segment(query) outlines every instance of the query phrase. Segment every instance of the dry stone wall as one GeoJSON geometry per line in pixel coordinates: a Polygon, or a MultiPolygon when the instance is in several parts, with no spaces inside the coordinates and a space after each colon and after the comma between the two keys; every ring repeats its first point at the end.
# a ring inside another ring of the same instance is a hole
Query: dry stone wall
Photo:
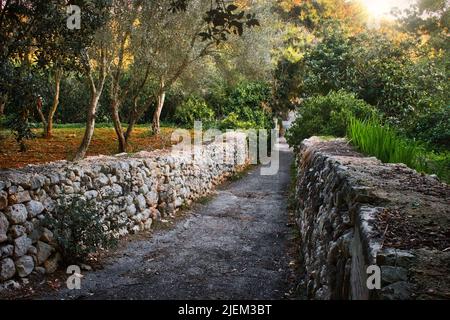
{"type": "Polygon", "coordinates": [[[356,152],[344,139],[327,140],[314,137],[303,142],[296,153],[296,164],[297,172],[295,185],[296,215],[301,237],[300,249],[303,287],[307,298],[314,299],[412,299],[445,297],[450,288],[449,269],[450,253],[447,247],[450,215],[449,197],[450,191],[448,186],[429,176],[421,175],[401,164],[384,164],[375,158],[368,158],[356,152]],[[381,290],[369,290],[366,283],[368,276],[367,267],[373,265],[381,269],[381,290]],[[434,232],[428,231],[430,237],[420,243],[417,236],[431,224],[436,224],[434,232]],[[432,281],[425,271],[443,276],[432,281]],[[393,240],[389,243],[387,234],[392,234],[393,240]],[[387,216],[390,220],[383,225],[387,216]]]}
{"type": "Polygon", "coordinates": [[[0,283],[15,277],[27,277],[31,272],[50,273],[55,271],[61,258],[51,230],[42,227],[42,221],[54,211],[56,204],[67,198],[94,200],[99,204],[105,227],[114,222],[119,222],[122,227],[119,232],[120,236],[152,228],[152,222],[168,215],[172,215],[183,205],[188,205],[194,200],[211,192],[216,185],[247,163],[247,145],[244,135],[228,134],[223,144],[217,141],[193,148],[192,153],[176,153],[167,151],[143,152],[130,156],[126,155],[91,157],[79,162],[74,163],[63,161],[16,170],[8,170],[0,172],[0,283]]]}

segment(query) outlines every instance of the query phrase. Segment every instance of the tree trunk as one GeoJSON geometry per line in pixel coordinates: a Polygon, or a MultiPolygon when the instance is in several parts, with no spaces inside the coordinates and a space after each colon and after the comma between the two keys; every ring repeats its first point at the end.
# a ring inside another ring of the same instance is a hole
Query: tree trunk
{"type": "Polygon", "coordinates": [[[138,109],[137,106],[138,102],[138,98],[136,97],[135,96],[133,103],[134,106],[129,118],[128,126],[125,135],[125,140],[127,144],[130,140],[131,135],[134,128],[134,126],[137,121],[139,117],[138,109]]]}
{"type": "Polygon", "coordinates": [[[160,84],[160,88],[158,92],[157,101],[157,106],[153,116],[152,127],[152,133],[156,135],[160,135],[160,118],[162,109],[164,105],[165,99],[166,94],[164,85],[164,81],[165,80],[161,79],[160,84]]]}
{"type": "Polygon", "coordinates": [[[120,103],[118,99],[114,98],[111,103],[111,108],[112,118],[116,134],[117,134],[118,140],[119,145],[118,148],[119,153],[127,152],[128,148],[128,144],[126,139],[124,133],[121,123],[119,113],[119,109],[120,103]]]}
{"type": "Polygon", "coordinates": [[[90,104],[88,109],[87,116],[86,127],[83,139],[81,144],[74,157],[74,161],[82,160],[85,156],[93,135],[95,127],[96,110],[97,110],[98,103],[101,93],[94,92],[91,96],[90,104]]]}
{"type": "Polygon", "coordinates": [[[0,117],[3,116],[5,107],[7,100],[7,95],[5,94],[0,96],[0,117]]]}
{"type": "Polygon", "coordinates": [[[43,125],[44,133],[44,137],[48,126],[48,124],[42,110],[42,102],[39,106],[39,104],[37,104],[36,108],[38,112],[40,118],[43,125]]]}
{"type": "Polygon", "coordinates": [[[50,138],[52,136],[53,122],[54,115],[56,111],[59,104],[60,90],[60,85],[62,77],[62,70],[56,70],[55,75],[55,92],[52,105],[50,109],[48,114],[45,135],[46,138],[50,138]]]}

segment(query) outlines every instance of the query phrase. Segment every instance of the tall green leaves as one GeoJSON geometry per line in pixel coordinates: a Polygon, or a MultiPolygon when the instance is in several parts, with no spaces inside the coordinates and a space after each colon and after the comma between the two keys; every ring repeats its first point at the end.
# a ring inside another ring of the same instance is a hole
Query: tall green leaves
{"type": "Polygon", "coordinates": [[[347,134],[352,144],[358,147],[363,153],[375,156],[382,161],[386,163],[403,163],[410,167],[419,171],[431,174],[436,174],[445,181],[450,182],[450,156],[449,152],[438,154],[428,151],[418,142],[402,137],[392,128],[387,125],[382,125],[378,119],[374,118],[367,120],[359,120],[353,117],[351,117],[347,134]]]}

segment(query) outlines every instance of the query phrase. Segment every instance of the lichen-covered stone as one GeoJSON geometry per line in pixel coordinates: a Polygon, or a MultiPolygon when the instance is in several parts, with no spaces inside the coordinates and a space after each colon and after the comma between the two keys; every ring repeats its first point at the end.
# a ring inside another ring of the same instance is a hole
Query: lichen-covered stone
{"type": "Polygon", "coordinates": [[[28,210],[28,216],[31,218],[35,217],[44,211],[44,207],[42,203],[38,201],[32,200],[26,204],[27,212],[28,210]]]}
{"type": "Polygon", "coordinates": [[[5,281],[15,276],[16,270],[14,262],[11,258],[5,258],[0,260],[0,281],[5,281]]]}
{"type": "Polygon", "coordinates": [[[20,257],[26,254],[29,248],[32,244],[32,240],[25,235],[22,235],[22,236],[15,239],[14,242],[14,256],[16,257],[20,257]]]}
{"type": "Polygon", "coordinates": [[[34,266],[34,261],[32,257],[30,256],[24,256],[20,258],[15,262],[17,273],[20,277],[25,277],[29,275],[33,271],[35,264],[34,266]]]}
{"type": "Polygon", "coordinates": [[[7,234],[9,226],[9,222],[6,216],[1,212],[0,213],[0,243],[1,243],[7,240],[7,234]]]}
{"type": "Polygon", "coordinates": [[[27,219],[28,213],[26,208],[25,205],[21,204],[16,204],[7,208],[5,212],[7,216],[12,224],[19,224],[24,223],[27,219]]]}
{"type": "Polygon", "coordinates": [[[53,247],[46,243],[38,240],[36,248],[37,250],[37,261],[38,265],[40,265],[44,263],[51,255],[53,251],[53,247]]]}

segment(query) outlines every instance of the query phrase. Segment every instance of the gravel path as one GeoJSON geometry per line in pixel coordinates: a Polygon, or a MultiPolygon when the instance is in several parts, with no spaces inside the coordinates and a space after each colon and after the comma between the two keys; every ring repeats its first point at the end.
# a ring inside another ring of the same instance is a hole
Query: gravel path
{"type": "Polygon", "coordinates": [[[128,243],[107,259],[102,270],[94,271],[85,274],[82,280],[82,289],[72,291],[62,290],[51,296],[44,298],[59,299],[281,299],[289,289],[288,278],[289,274],[288,241],[289,233],[287,207],[287,196],[290,177],[290,164],[293,156],[285,144],[280,144],[280,170],[276,176],[262,176],[258,167],[251,171],[242,179],[219,188],[216,195],[206,204],[198,204],[188,213],[186,218],[176,223],[172,230],[159,230],[147,239],[136,240],[128,243]]]}

